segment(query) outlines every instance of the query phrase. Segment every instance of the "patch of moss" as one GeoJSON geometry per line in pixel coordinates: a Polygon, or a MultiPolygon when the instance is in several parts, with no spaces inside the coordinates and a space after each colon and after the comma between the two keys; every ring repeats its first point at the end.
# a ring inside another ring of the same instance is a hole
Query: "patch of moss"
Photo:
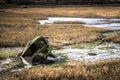
{"type": "Polygon", "coordinates": [[[69,46],[71,48],[77,48],[81,49],[93,47],[98,45],[102,43],[102,41],[100,40],[92,42],[85,42],[80,44],[69,46]]]}
{"type": "Polygon", "coordinates": [[[111,49],[115,49],[115,47],[111,46],[109,47],[104,47],[98,48],[102,50],[111,49]]]}
{"type": "Polygon", "coordinates": [[[112,31],[107,31],[103,33],[103,35],[104,37],[112,34],[120,33],[120,30],[110,30],[112,31]]]}
{"type": "Polygon", "coordinates": [[[120,31],[120,30],[111,30],[109,31],[104,32],[107,33],[111,33],[109,34],[114,33],[119,33],[120,31]]]}
{"type": "Polygon", "coordinates": [[[2,65],[2,68],[6,68],[6,70],[12,70],[22,68],[24,67],[24,65],[20,58],[14,57],[16,58],[10,58],[11,62],[10,62],[6,64],[2,65]]]}
{"type": "Polygon", "coordinates": [[[86,47],[81,44],[79,45],[74,45],[69,48],[75,48],[84,49],[86,47]]]}
{"type": "Polygon", "coordinates": [[[17,54],[17,52],[13,50],[9,50],[7,51],[0,51],[0,59],[3,59],[11,57],[15,57],[17,54]]]}
{"type": "Polygon", "coordinates": [[[23,68],[24,67],[24,63],[22,62],[20,58],[14,58],[12,62],[11,67],[12,69],[16,69],[23,68]]]}

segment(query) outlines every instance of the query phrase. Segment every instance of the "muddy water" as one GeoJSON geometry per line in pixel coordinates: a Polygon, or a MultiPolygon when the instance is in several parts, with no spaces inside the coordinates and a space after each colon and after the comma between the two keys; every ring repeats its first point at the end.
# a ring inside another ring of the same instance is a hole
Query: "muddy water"
{"type": "MultiPolygon", "coordinates": [[[[120,44],[110,43],[104,43],[96,46],[92,46],[83,48],[82,49],[78,47],[79,48],[75,48],[69,47],[69,46],[62,49],[57,50],[53,50],[52,53],[55,54],[59,55],[58,59],[59,58],[67,58],[67,61],[74,60],[81,61],[79,60],[91,62],[95,62],[99,60],[118,58],[120,59],[120,44]]],[[[52,24],[56,21],[74,21],[86,23],[81,25],[86,26],[90,27],[91,26],[107,28],[114,30],[120,30],[120,18],[109,19],[101,18],[81,18],[65,17],[48,17],[48,19],[46,20],[39,20],[40,24],[44,25],[45,24],[52,24]]],[[[6,70],[9,69],[9,63],[10,64],[12,63],[12,59],[10,58],[8,58],[4,60],[0,60],[0,71],[6,70]],[[6,66],[7,64],[8,66],[6,66]]],[[[24,67],[16,70],[11,70],[11,72],[25,70],[23,69],[27,69],[33,66],[25,60],[25,59],[21,57],[22,60],[25,65],[24,67]]],[[[7,51],[13,50],[17,52],[18,53],[22,52],[23,48],[24,47],[11,48],[7,47],[9,48],[0,48],[0,51],[4,51],[9,52],[7,51]]]]}
{"type": "Polygon", "coordinates": [[[92,26],[97,27],[107,28],[111,29],[116,30],[120,29],[120,18],[113,18],[109,19],[103,18],[87,18],[73,17],[48,17],[48,19],[46,20],[39,20],[40,24],[44,25],[45,24],[52,24],[57,21],[74,21],[86,23],[81,25],[85,26],[92,27],[90,26],[94,27],[92,26]]]}
{"type": "Polygon", "coordinates": [[[28,69],[32,67],[32,65],[26,61],[23,57],[21,57],[23,64],[24,62],[24,67],[20,68],[14,69],[11,68],[10,65],[17,66],[16,63],[18,62],[14,63],[13,64],[13,59],[12,58],[8,58],[4,60],[0,61],[0,71],[7,71],[5,70],[12,72],[21,71],[25,69],[28,69]]]}
{"type": "Polygon", "coordinates": [[[92,46],[86,49],[87,48],[81,49],[77,48],[73,48],[67,47],[63,49],[59,50],[53,50],[53,53],[58,54],[62,54],[62,56],[67,56],[68,60],[78,60],[79,62],[79,60],[91,62],[95,62],[99,60],[109,59],[114,58],[120,58],[120,44],[116,44],[112,43],[109,44],[105,43],[97,46],[92,46]]]}
{"type": "MultiPolygon", "coordinates": [[[[66,58],[67,61],[76,60],[76,61],[80,61],[83,60],[81,61],[95,62],[100,60],[111,59],[116,59],[114,58],[120,59],[120,44],[110,43],[104,43],[102,44],[89,46],[84,48],[78,48],[80,47],[76,48],[69,46],[67,46],[61,49],[57,50],[53,50],[52,53],[60,56],[58,57],[59,59],[62,58],[66,58]]],[[[4,65],[8,65],[11,64],[12,60],[9,58],[6,59],[1,61],[0,62],[0,71],[6,70],[10,68],[9,67],[4,65]]],[[[11,72],[25,70],[23,69],[27,69],[33,66],[25,60],[25,59],[21,57],[22,60],[25,65],[24,67],[16,70],[16,69],[11,70],[11,72]]],[[[12,50],[16,50],[18,52],[22,51],[24,49],[21,47],[19,48],[1,48],[1,50],[6,50],[6,51],[10,49],[12,50]]]]}
{"type": "MultiPolygon", "coordinates": [[[[25,69],[27,69],[33,66],[29,63],[21,55],[20,58],[16,56],[15,59],[13,58],[8,57],[8,58],[2,60],[0,60],[0,71],[10,71],[10,72],[21,71],[25,69]],[[14,67],[19,65],[18,61],[15,61],[15,59],[18,60],[22,61],[24,63],[24,67],[22,67],[18,69],[12,69],[12,67],[14,67]],[[11,67],[11,66],[13,66],[11,67]],[[16,58],[17,58],[17,59],[16,58]]],[[[13,47],[13,48],[12,47],[7,47],[7,48],[0,48],[0,51],[8,52],[7,53],[12,50],[12,51],[15,51],[16,53],[21,53],[23,49],[23,47],[13,47]]]]}
{"type": "Polygon", "coordinates": [[[6,59],[1,61],[0,66],[0,71],[6,70],[8,67],[1,67],[4,65],[9,64],[12,60],[9,58],[6,59]]]}
{"type": "MultiPolygon", "coordinates": [[[[53,53],[62,55],[63,56],[67,56],[68,60],[82,60],[87,61],[94,62],[98,60],[102,60],[112,58],[120,58],[120,44],[106,43],[108,44],[103,44],[96,46],[90,46],[93,48],[86,48],[82,49],[76,48],[70,48],[68,47],[63,49],[57,50],[53,50],[53,53]]],[[[106,28],[114,30],[120,30],[120,18],[109,18],[111,19],[103,18],[88,18],[72,17],[48,17],[48,19],[46,20],[39,20],[39,21],[41,25],[48,24],[54,24],[54,22],[60,21],[64,22],[65,21],[73,21],[80,22],[85,23],[81,25],[89,27],[93,26],[91,27],[97,27],[106,28]]]]}

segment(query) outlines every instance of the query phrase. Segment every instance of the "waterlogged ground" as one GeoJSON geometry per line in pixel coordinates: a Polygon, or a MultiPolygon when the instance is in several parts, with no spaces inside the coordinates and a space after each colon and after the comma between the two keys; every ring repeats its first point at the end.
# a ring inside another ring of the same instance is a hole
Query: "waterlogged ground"
{"type": "MultiPolygon", "coordinates": [[[[52,53],[58,55],[58,59],[59,61],[63,59],[67,61],[75,60],[78,61],[85,61],[93,63],[100,60],[111,59],[116,58],[120,59],[120,44],[114,43],[110,43],[99,41],[94,41],[96,42],[83,43],[75,45],[67,46],[63,47],[62,49],[54,50],[53,49],[52,53]]],[[[3,59],[0,59],[0,71],[4,71],[8,70],[12,72],[16,71],[20,71],[24,69],[28,69],[29,68],[33,66],[27,62],[24,58],[21,58],[24,64],[24,66],[20,61],[20,60],[17,56],[18,53],[22,52],[23,48],[24,47],[17,47],[13,48],[7,47],[9,48],[0,48],[0,57],[1,55],[3,59]],[[15,57],[16,59],[13,58],[15,57]],[[3,54],[5,55],[2,55],[3,54]],[[18,67],[15,67],[16,66],[18,67]],[[19,68],[20,67],[22,68],[19,68]]],[[[120,30],[120,19],[118,18],[107,19],[103,18],[81,18],[65,17],[48,17],[48,20],[39,20],[39,21],[42,25],[47,23],[52,24],[56,21],[74,21],[78,22],[80,21],[85,26],[93,26],[107,28],[114,30],[120,30]]],[[[110,35],[112,33],[105,33],[104,32],[103,37],[110,35]]],[[[120,33],[119,31],[116,33],[120,33]]]]}
{"type": "MultiPolygon", "coordinates": [[[[59,60],[65,59],[67,61],[75,60],[78,61],[83,61],[92,62],[92,63],[100,60],[111,59],[117,58],[120,59],[120,44],[110,43],[101,43],[100,41],[96,41],[96,42],[87,43],[83,43],[75,45],[68,46],[64,47],[61,49],[57,50],[53,50],[52,53],[58,55],[59,60]]],[[[16,71],[20,71],[24,69],[27,69],[33,66],[28,63],[23,59],[22,61],[24,62],[25,66],[21,68],[18,68],[12,69],[12,67],[8,67],[11,65],[18,66],[18,62],[14,62],[13,64],[13,59],[11,58],[6,58],[8,59],[1,60],[0,63],[0,71],[10,70],[12,72],[16,71]]],[[[22,51],[23,49],[23,47],[18,47],[20,48],[0,48],[0,50],[6,52],[4,51],[8,51],[12,50],[17,52],[18,53],[22,51]]]]}
{"type": "MultiPolygon", "coordinates": [[[[104,43],[100,44],[99,42],[95,42],[91,43],[84,43],[80,44],[67,47],[64,48],[59,50],[53,50],[53,53],[61,55],[64,57],[67,57],[67,60],[80,60],[84,61],[93,62],[100,60],[108,59],[113,58],[120,58],[120,44],[110,43],[104,43]]],[[[44,20],[39,20],[39,21],[41,25],[48,24],[69,24],[70,22],[77,24],[83,24],[81,25],[91,27],[95,26],[93,27],[99,27],[106,28],[114,30],[120,30],[120,18],[89,18],[73,17],[48,17],[48,19],[44,20]]],[[[110,33],[105,33],[104,32],[103,37],[110,35],[110,33]]],[[[114,31],[119,34],[120,32],[114,31]]]]}
{"type": "Polygon", "coordinates": [[[58,54],[64,56],[65,56],[69,59],[66,60],[79,60],[77,61],[81,60],[83,61],[94,62],[100,60],[108,59],[113,58],[120,58],[120,44],[108,43],[110,44],[106,43],[102,43],[104,44],[96,45],[98,46],[94,45],[90,46],[89,44],[84,44],[84,46],[80,44],[81,45],[76,45],[63,48],[64,49],[57,50],[53,50],[53,53],[58,54]]]}
{"type": "Polygon", "coordinates": [[[0,71],[11,71],[9,72],[21,71],[25,69],[27,69],[31,67],[32,67],[32,65],[26,61],[23,57],[19,58],[21,57],[18,57],[18,54],[22,52],[23,48],[24,47],[17,47],[13,48],[7,47],[9,48],[0,48],[0,51],[4,53],[5,54],[11,54],[13,54],[8,52],[14,52],[12,53],[16,52],[16,55],[12,56],[12,57],[9,55],[9,57],[5,57],[5,59],[0,60],[0,71]]]}

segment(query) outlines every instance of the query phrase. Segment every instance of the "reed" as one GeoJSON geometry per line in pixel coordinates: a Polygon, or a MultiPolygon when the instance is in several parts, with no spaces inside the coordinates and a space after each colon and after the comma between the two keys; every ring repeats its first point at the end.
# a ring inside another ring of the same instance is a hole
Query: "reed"
{"type": "Polygon", "coordinates": [[[95,64],[92,64],[88,63],[90,64],[83,62],[74,62],[76,61],[66,63],[65,65],[60,67],[46,66],[40,66],[32,68],[31,69],[15,75],[16,76],[18,76],[19,80],[119,80],[120,78],[120,74],[119,76],[120,70],[120,63],[119,65],[120,60],[118,59],[114,59],[116,60],[106,60],[94,63],[95,64]]]}
{"type": "Polygon", "coordinates": [[[101,38],[102,31],[103,32],[109,31],[106,29],[91,27],[84,27],[80,25],[67,25],[69,26],[61,25],[40,25],[42,26],[35,24],[31,25],[27,24],[27,25],[0,25],[3,27],[0,27],[0,32],[1,32],[0,36],[1,36],[0,42],[0,46],[3,47],[8,46],[12,47],[15,46],[13,47],[20,46],[25,46],[28,41],[33,39],[35,37],[40,36],[44,36],[50,38],[48,39],[51,44],[55,47],[61,47],[67,45],[73,44],[77,44],[83,42],[87,42],[94,41],[100,38],[101,38]]]}

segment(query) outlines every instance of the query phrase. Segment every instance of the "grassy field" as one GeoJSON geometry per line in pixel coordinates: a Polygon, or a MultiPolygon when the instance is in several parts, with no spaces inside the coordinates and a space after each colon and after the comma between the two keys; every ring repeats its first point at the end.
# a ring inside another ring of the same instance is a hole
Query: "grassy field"
{"type": "Polygon", "coordinates": [[[74,62],[76,61],[66,63],[65,65],[59,67],[53,66],[40,66],[34,67],[24,72],[16,74],[15,76],[19,77],[19,80],[119,80],[120,78],[120,74],[119,76],[120,70],[120,66],[119,68],[120,64],[119,65],[120,61],[119,59],[117,59],[119,60],[115,59],[117,60],[107,60],[102,62],[102,61],[97,62],[93,64],[91,64],[83,62],[74,62]]]}
{"type": "MultiPolygon", "coordinates": [[[[39,36],[43,36],[48,37],[49,42],[51,43],[54,48],[60,48],[64,46],[74,44],[78,44],[84,42],[90,42],[102,39],[102,35],[103,33],[111,31],[111,30],[101,28],[89,27],[85,27],[80,24],[76,24],[76,22],[72,22],[75,24],[68,24],[68,22],[64,22],[68,25],[64,24],[40,25],[38,22],[39,19],[45,19],[49,16],[60,16],[81,17],[95,17],[116,18],[120,18],[120,7],[118,6],[110,7],[99,7],[95,6],[97,7],[55,7],[47,8],[49,7],[29,8],[12,8],[0,9],[0,47],[8,47],[25,46],[28,41],[33,39],[35,37],[39,36]]],[[[114,60],[106,60],[101,62],[97,62],[93,64],[91,64],[84,62],[78,62],[74,61],[65,63],[64,65],[58,66],[47,66],[43,65],[37,66],[25,71],[18,73],[14,74],[13,79],[9,77],[13,74],[6,73],[8,74],[1,73],[0,74],[2,74],[2,79],[5,80],[56,80],[119,80],[120,78],[120,74],[119,76],[120,70],[120,59],[114,60]],[[6,76],[7,78],[4,77],[6,76]]],[[[120,35],[118,34],[111,34],[113,35],[106,36],[103,41],[114,42],[120,43],[120,35]]],[[[11,52],[11,54],[6,56],[13,56],[12,53],[14,54],[14,52],[11,52]]],[[[2,52],[0,55],[4,56],[2,52]]],[[[55,22],[58,23],[64,23],[62,22],[55,22]]]]}
{"type": "Polygon", "coordinates": [[[39,19],[44,19],[48,17],[49,16],[71,16],[78,17],[76,16],[85,17],[102,17],[109,18],[116,17],[120,17],[120,7],[56,7],[54,8],[19,8],[1,9],[0,12],[0,37],[1,37],[0,41],[0,45],[1,47],[8,46],[23,46],[30,40],[39,35],[49,37],[49,40],[52,45],[56,47],[60,47],[64,45],[82,43],[80,42],[93,41],[99,39],[101,35],[101,32],[109,31],[108,30],[97,28],[91,27],[93,28],[87,28],[80,25],[74,24],[73,26],[72,24],[66,25],[46,25],[42,26],[36,21],[39,19]]]}
{"type": "Polygon", "coordinates": [[[101,37],[101,33],[109,30],[103,29],[98,28],[90,27],[89,28],[77,25],[70,25],[66,26],[62,25],[58,26],[54,25],[47,26],[49,25],[42,26],[36,25],[28,25],[26,26],[18,26],[20,27],[8,26],[0,27],[1,33],[0,46],[24,46],[28,41],[33,39],[35,37],[39,36],[39,35],[48,37],[51,44],[55,47],[61,47],[65,45],[76,44],[83,42],[87,42],[96,40],[100,38],[101,37]]]}

